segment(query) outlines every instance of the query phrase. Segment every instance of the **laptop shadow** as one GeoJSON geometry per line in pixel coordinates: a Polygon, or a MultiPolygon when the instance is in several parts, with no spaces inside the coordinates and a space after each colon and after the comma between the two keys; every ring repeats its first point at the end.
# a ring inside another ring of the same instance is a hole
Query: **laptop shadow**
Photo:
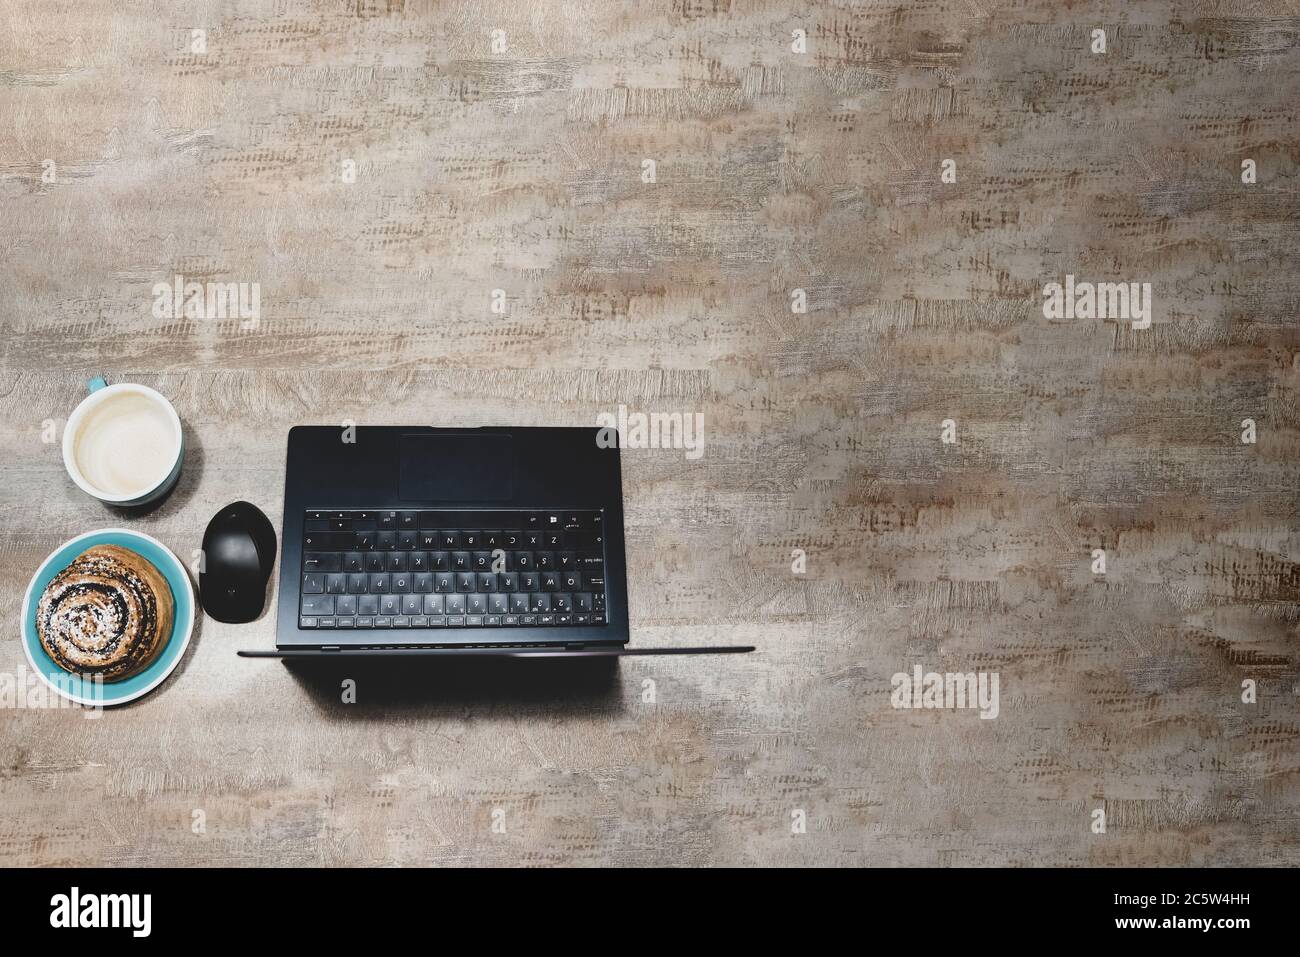
{"type": "Polygon", "coordinates": [[[311,658],[284,660],[284,665],[311,697],[314,705],[324,716],[346,720],[358,717],[464,717],[468,709],[496,713],[558,716],[617,715],[625,710],[617,659],[545,659],[465,660],[426,658],[332,661],[311,658]]]}

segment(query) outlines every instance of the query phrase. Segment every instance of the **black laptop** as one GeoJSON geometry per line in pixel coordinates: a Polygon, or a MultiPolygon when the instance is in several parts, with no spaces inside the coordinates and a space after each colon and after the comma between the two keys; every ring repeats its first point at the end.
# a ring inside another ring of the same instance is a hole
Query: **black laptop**
{"type": "Polygon", "coordinates": [[[289,430],[276,650],[240,651],[245,657],[398,656],[423,655],[534,657],[741,653],[754,650],[752,646],[630,648],[620,462],[618,443],[599,443],[596,428],[501,428],[357,427],[301,426],[289,430]]]}

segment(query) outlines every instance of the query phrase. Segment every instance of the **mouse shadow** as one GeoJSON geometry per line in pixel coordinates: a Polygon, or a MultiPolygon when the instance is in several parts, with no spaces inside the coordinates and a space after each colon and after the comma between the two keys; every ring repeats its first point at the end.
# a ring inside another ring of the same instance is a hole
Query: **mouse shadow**
{"type": "Polygon", "coordinates": [[[459,659],[431,656],[366,660],[287,659],[282,664],[309,694],[316,709],[328,719],[352,720],[359,716],[378,718],[466,718],[470,712],[562,717],[618,714],[625,710],[617,658],[583,659],[459,659]],[[355,681],[355,703],[345,703],[346,680],[355,681]]]}

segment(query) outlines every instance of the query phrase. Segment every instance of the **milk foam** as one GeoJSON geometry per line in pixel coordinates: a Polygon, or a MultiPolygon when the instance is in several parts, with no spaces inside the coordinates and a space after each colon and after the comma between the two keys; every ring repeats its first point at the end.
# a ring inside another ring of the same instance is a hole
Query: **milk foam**
{"type": "Polygon", "coordinates": [[[80,424],[74,445],[76,465],[85,481],[100,492],[116,497],[146,494],[166,479],[175,463],[179,440],[168,412],[149,396],[138,393],[124,392],[108,397],[90,410],[80,424]]]}

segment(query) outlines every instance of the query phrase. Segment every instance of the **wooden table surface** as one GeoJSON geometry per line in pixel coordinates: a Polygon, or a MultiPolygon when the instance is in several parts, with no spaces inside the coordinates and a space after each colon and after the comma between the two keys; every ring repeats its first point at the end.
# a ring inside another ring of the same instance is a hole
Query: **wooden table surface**
{"type": "Polygon", "coordinates": [[[24,668],[18,621],[25,583],[57,544],[88,529],[129,523],[188,558],[216,508],[246,498],[280,522],[286,433],[292,424],[591,425],[600,411],[703,413],[705,453],[629,449],[624,464],[632,634],[637,645],[755,643],[749,657],[626,660],[614,668],[524,667],[317,675],[234,655],[274,641],[271,616],[241,627],[202,620],[180,669],[151,695],[92,721],[76,710],[0,709],[0,859],[9,864],[553,864],[1140,865],[1300,863],[1300,326],[1299,19],[1289,3],[825,2],[418,2],[62,3],[17,0],[0,31],[0,614],[0,673],[24,668]],[[65,477],[56,438],[93,374],[156,386],[176,403],[190,447],[179,489],[153,513],[124,517],[87,498],[65,477]],[[1043,318],[1043,285],[1077,279],[1152,283],[1153,323],[1043,318]],[[1000,715],[891,707],[891,675],[924,669],[1000,674],[1000,715]],[[154,317],[154,283],[257,282],[261,320],[154,317]],[[356,705],[340,701],[342,677],[359,681],[356,705]]]}

